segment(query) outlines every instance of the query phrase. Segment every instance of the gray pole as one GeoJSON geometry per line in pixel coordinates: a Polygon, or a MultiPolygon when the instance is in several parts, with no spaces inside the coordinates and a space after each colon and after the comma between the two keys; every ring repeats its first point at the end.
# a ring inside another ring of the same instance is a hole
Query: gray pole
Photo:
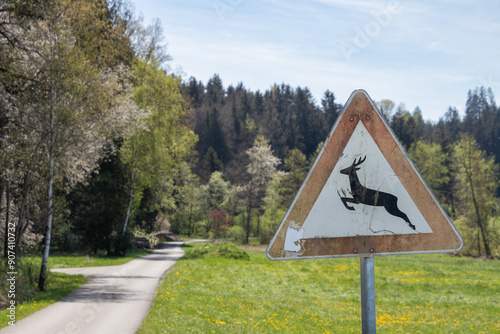
{"type": "Polygon", "coordinates": [[[376,334],[376,317],[375,294],[375,280],[374,261],[374,257],[360,257],[361,296],[362,320],[362,334],[376,334]]]}

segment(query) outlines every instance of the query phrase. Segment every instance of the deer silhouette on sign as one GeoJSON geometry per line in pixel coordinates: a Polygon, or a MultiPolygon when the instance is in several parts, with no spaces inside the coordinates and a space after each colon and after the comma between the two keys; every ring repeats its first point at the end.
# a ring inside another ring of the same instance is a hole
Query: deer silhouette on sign
{"type": "Polygon", "coordinates": [[[406,214],[399,209],[397,205],[398,198],[391,194],[367,188],[361,184],[357,175],[358,166],[362,164],[366,159],[366,155],[362,160],[361,156],[358,161],[354,160],[351,166],[340,170],[341,175],[342,174],[348,175],[351,189],[350,194],[354,197],[350,198],[346,197],[340,197],[345,207],[349,210],[355,210],[354,207],[348,205],[347,203],[362,204],[373,206],[383,206],[388,213],[394,216],[402,218],[413,230],[417,230],[415,227],[410,221],[406,214]]]}

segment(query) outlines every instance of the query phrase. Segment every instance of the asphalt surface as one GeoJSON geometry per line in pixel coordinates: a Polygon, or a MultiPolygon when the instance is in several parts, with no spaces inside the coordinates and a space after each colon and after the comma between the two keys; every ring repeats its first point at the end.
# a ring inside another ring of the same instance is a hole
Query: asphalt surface
{"type": "Polygon", "coordinates": [[[40,334],[104,334],[117,333],[124,334],[136,332],[144,319],[155,295],[157,286],[165,273],[185,253],[181,248],[182,242],[168,244],[148,255],[118,266],[60,269],[54,269],[53,272],[84,275],[93,277],[91,280],[63,299],[17,322],[15,327],[9,326],[1,330],[0,334],[18,333],[27,334],[33,333],[40,334]]]}

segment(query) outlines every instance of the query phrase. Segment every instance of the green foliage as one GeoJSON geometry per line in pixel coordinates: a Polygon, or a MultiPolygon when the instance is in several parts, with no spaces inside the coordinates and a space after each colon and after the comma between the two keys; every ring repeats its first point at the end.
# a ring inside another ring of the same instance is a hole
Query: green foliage
{"type": "Polygon", "coordinates": [[[494,155],[496,163],[500,163],[500,142],[499,138],[500,130],[500,108],[496,105],[491,87],[478,87],[473,90],[469,90],[466,102],[465,116],[463,120],[463,127],[466,132],[475,138],[480,148],[489,155],[494,155]]]}
{"type": "Polygon", "coordinates": [[[250,260],[250,257],[247,252],[244,251],[238,248],[234,245],[225,243],[227,244],[222,244],[217,246],[217,250],[213,253],[221,257],[229,259],[240,260],[250,260]]]}
{"type": "Polygon", "coordinates": [[[121,18],[117,17],[113,17],[112,9],[108,7],[109,1],[92,1],[88,0],[82,1],[60,0],[65,8],[65,14],[71,22],[73,33],[78,41],[79,47],[83,49],[88,59],[90,60],[101,68],[115,67],[121,63],[131,65],[134,55],[129,38],[123,38],[126,33],[126,22],[121,18]]]}
{"type": "Polygon", "coordinates": [[[443,199],[444,188],[448,183],[450,179],[449,176],[449,171],[446,165],[446,157],[440,145],[435,143],[433,144],[427,144],[421,141],[412,144],[408,152],[418,169],[423,178],[435,194],[437,194],[438,198],[443,199]]]}
{"type": "Polygon", "coordinates": [[[383,99],[377,103],[378,108],[381,113],[386,120],[387,121],[389,121],[392,117],[392,112],[395,106],[395,103],[392,101],[388,99],[383,99]]]}
{"type": "Polygon", "coordinates": [[[283,206],[282,201],[282,197],[279,192],[284,178],[288,176],[287,174],[281,173],[272,179],[270,183],[270,186],[267,190],[266,196],[264,199],[264,212],[260,219],[261,222],[259,239],[261,244],[268,244],[272,238],[285,214],[286,207],[283,206]]]}
{"type": "Polygon", "coordinates": [[[182,163],[180,167],[176,172],[174,176],[174,188],[175,208],[174,212],[170,214],[170,228],[173,233],[186,235],[189,237],[197,232],[197,222],[201,220],[205,210],[204,205],[205,199],[205,190],[200,184],[199,177],[192,173],[190,168],[186,163],[182,163]]]}
{"type": "Polygon", "coordinates": [[[417,109],[412,113],[405,109],[404,103],[399,106],[397,111],[393,117],[390,124],[392,129],[402,144],[407,149],[414,143],[418,141],[422,137],[423,133],[424,124],[421,113],[420,109],[417,109]]]}
{"type": "Polygon", "coordinates": [[[305,179],[309,168],[306,156],[298,149],[292,149],[285,161],[285,167],[288,173],[282,177],[278,190],[280,197],[280,208],[288,208],[291,204],[298,190],[305,179]]]}
{"type": "Polygon", "coordinates": [[[278,227],[286,213],[286,210],[278,208],[278,209],[267,208],[265,212],[261,217],[261,229],[259,237],[260,243],[266,246],[271,240],[278,228],[278,227]]]}
{"type": "Polygon", "coordinates": [[[206,203],[207,209],[211,209],[218,210],[223,209],[226,204],[228,203],[231,192],[230,191],[230,182],[223,179],[223,175],[220,171],[215,171],[210,177],[209,183],[202,188],[204,192],[206,197],[206,203]]]}
{"type": "Polygon", "coordinates": [[[135,81],[134,100],[141,108],[149,110],[151,114],[145,119],[146,129],[140,130],[124,143],[122,150],[122,156],[125,163],[134,169],[138,183],[143,187],[153,187],[157,181],[168,175],[172,168],[176,167],[181,159],[189,154],[192,147],[197,139],[193,132],[184,126],[183,121],[186,112],[179,89],[179,81],[171,76],[166,76],[156,63],[141,60],[137,60],[133,68],[135,81]]]}
{"type": "MultiPolygon", "coordinates": [[[[479,149],[477,142],[469,135],[463,135],[459,141],[453,147],[454,168],[458,182],[457,189],[458,196],[461,201],[460,212],[464,217],[462,226],[475,227],[480,238],[486,256],[492,256],[491,241],[493,235],[490,231],[489,223],[494,216],[497,205],[497,200],[495,196],[499,183],[499,165],[495,164],[493,157],[487,157],[485,153],[479,149]]],[[[478,250],[479,255],[482,253],[480,244],[478,250]]],[[[474,239],[468,241],[474,244],[474,239]]],[[[471,234],[466,232],[468,236],[471,234]]]]}
{"type": "Polygon", "coordinates": [[[239,225],[232,225],[227,232],[227,238],[233,242],[239,244],[243,243],[245,238],[245,231],[243,227],[239,225]]]}
{"type": "MultiPolygon", "coordinates": [[[[188,128],[184,124],[184,118],[187,111],[180,93],[180,81],[172,76],[167,76],[154,61],[137,60],[133,68],[135,81],[134,100],[140,108],[150,110],[150,115],[144,119],[146,129],[139,129],[135,134],[124,142],[121,152],[124,163],[130,168],[131,196],[129,206],[131,210],[133,195],[140,198],[146,188],[150,195],[146,199],[150,203],[141,203],[142,208],[148,208],[136,219],[140,224],[146,215],[156,210],[161,211],[166,211],[174,208],[174,202],[172,196],[172,172],[178,168],[184,158],[188,156],[198,137],[188,128]]],[[[124,225],[126,229],[127,218],[124,225]]]]}
{"type": "MultiPolygon", "coordinates": [[[[470,216],[463,215],[454,220],[454,224],[460,232],[465,241],[465,246],[460,253],[468,256],[479,257],[484,256],[484,247],[481,234],[476,222],[472,220],[470,216]]],[[[500,258],[500,216],[490,217],[487,226],[488,240],[492,256],[496,258],[500,258]]]]}
{"type": "Polygon", "coordinates": [[[325,115],[326,121],[326,125],[328,131],[333,125],[337,119],[341,111],[341,107],[337,104],[335,102],[335,97],[334,93],[328,90],[324,93],[324,94],[323,98],[321,102],[323,111],[325,115]]]}

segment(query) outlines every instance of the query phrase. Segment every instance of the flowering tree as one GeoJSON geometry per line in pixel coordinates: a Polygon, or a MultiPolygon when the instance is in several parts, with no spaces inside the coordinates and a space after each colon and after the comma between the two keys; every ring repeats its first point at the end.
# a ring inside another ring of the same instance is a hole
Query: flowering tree
{"type": "Polygon", "coordinates": [[[251,230],[252,213],[252,209],[259,208],[261,207],[263,199],[268,188],[270,180],[276,175],[276,168],[281,162],[281,160],[273,155],[271,147],[263,136],[257,136],[253,146],[246,152],[249,158],[249,162],[246,169],[247,175],[247,183],[239,189],[240,196],[242,196],[245,204],[246,218],[246,228],[245,243],[248,244],[251,230]]]}

